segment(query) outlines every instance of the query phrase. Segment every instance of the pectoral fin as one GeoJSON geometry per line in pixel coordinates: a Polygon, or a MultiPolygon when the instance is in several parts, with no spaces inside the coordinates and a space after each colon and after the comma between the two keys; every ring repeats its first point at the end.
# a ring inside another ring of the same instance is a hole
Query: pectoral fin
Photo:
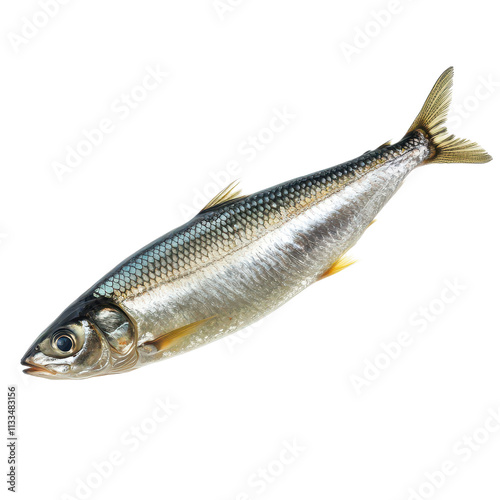
{"type": "Polygon", "coordinates": [[[157,351],[161,351],[166,349],[174,345],[182,339],[192,334],[197,332],[201,326],[214,317],[214,316],[208,318],[197,321],[174,330],[162,335],[154,340],[144,342],[143,346],[144,345],[151,345],[155,347],[157,351]]]}
{"type": "Polygon", "coordinates": [[[326,271],[319,276],[318,281],[333,275],[339,272],[348,267],[356,262],[355,260],[349,257],[343,256],[332,264],[326,271]]]}

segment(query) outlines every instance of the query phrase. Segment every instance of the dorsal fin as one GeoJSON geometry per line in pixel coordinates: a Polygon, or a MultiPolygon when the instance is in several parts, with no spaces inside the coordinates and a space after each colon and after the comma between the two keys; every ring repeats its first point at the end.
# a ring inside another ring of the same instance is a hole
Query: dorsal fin
{"type": "Polygon", "coordinates": [[[391,140],[388,140],[388,141],[379,146],[377,149],[380,149],[386,146],[392,145],[391,144],[391,140]]]}
{"type": "Polygon", "coordinates": [[[239,181],[235,180],[236,181],[231,182],[227,187],[222,190],[211,200],[204,206],[200,212],[201,213],[214,208],[224,203],[244,197],[245,196],[241,196],[241,191],[238,187],[239,181]]]}

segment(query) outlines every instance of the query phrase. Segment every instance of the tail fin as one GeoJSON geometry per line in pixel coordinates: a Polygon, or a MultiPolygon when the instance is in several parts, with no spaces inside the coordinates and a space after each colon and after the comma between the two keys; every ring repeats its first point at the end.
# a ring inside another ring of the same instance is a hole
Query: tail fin
{"type": "Polygon", "coordinates": [[[450,105],[453,75],[453,67],[450,67],[440,76],[426,100],[420,112],[414,121],[407,134],[419,130],[424,133],[431,144],[431,155],[425,163],[487,163],[493,158],[476,143],[465,139],[460,139],[449,133],[445,124],[450,105]]]}

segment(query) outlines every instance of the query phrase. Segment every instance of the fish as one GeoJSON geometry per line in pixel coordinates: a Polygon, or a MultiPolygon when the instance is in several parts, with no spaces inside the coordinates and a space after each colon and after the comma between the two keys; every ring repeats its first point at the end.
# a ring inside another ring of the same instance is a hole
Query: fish
{"type": "Polygon", "coordinates": [[[447,130],[446,121],[451,101],[453,70],[451,66],[439,77],[419,113],[402,139],[394,144],[388,142],[350,161],[290,180],[250,195],[242,195],[235,182],[223,190],[190,221],[160,237],[123,261],[69,306],[32,344],[21,360],[27,374],[52,379],[78,379],[122,373],[187,352],[235,332],[261,319],[319,280],[329,277],[351,265],[353,261],[347,254],[413,170],[419,166],[437,163],[487,163],[493,158],[476,143],[455,137],[447,130]]]}

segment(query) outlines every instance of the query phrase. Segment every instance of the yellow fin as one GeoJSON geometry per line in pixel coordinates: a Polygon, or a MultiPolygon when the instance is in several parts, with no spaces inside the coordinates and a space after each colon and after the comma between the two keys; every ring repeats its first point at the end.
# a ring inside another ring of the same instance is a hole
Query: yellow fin
{"type": "Polygon", "coordinates": [[[367,227],[367,228],[373,225],[376,221],[376,219],[373,219],[367,227]]]}
{"type": "Polygon", "coordinates": [[[229,201],[241,198],[244,198],[241,195],[241,191],[238,187],[239,181],[232,181],[227,187],[222,190],[211,200],[208,203],[199,213],[206,211],[229,201]]]}
{"type": "Polygon", "coordinates": [[[460,139],[449,133],[445,124],[451,101],[451,94],[453,79],[453,67],[449,67],[438,79],[426,100],[420,112],[408,131],[407,135],[417,130],[422,132],[431,143],[431,155],[424,163],[486,163],[492,159],[490,155],[476,143],[465,139],[460,139]]]}
{"type": "Polygon", "coordinates": [[[176,343],[180,340],[187,336],[197,332],[200,327],[215,316],[213,316],[208,318],[186,325],[175,330],[169,332],[153,340],[144,342],[142,345],[151,345],[155,347],[159,351],[165,350],[166,348],[170,347],[176,343]]]}
{"type": "Polygon", "coordinates": [[[336,261],[323,273],[319,276],[318,281],[333,275],[343,270],[356,262],[355,260],[349,257],[343,256],[336,261]]]}
{"type": "Polygon", "coordinates": [[[380,149],[386,146],[392,145],[391,144],[391,140],[389,140],[387,141],[378,147],[377,149],[380,149]]]}

